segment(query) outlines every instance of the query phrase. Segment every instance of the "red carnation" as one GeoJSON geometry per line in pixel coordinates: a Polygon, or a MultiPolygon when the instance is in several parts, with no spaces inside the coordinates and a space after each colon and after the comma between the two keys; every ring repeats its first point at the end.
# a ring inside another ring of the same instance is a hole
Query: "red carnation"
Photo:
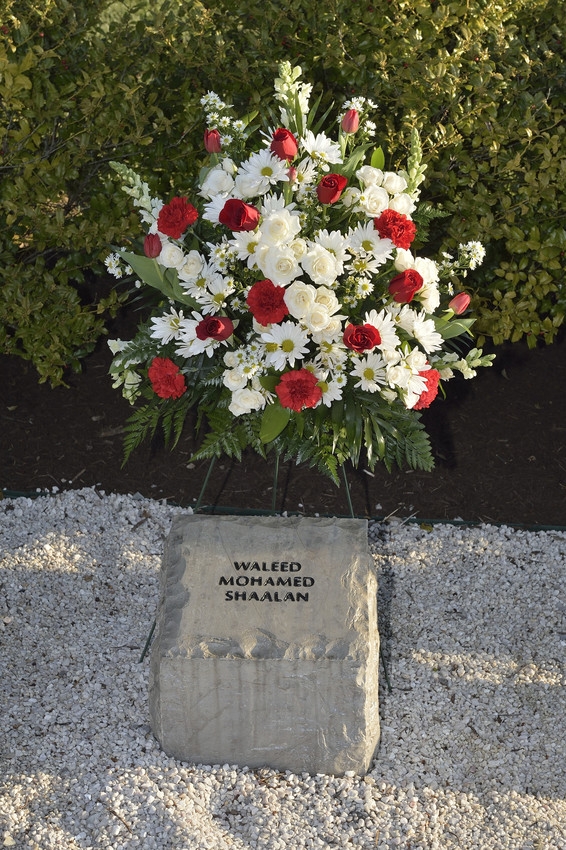
{"type": "Polygon", "coordinates": [[[352,350],[358,353],[372,349],[381,342],[381,338],[377,329],[372,324],[366,324],[358,326],[352,324],[348,324],[344,332],[343,339],[345,345],[352,350]]]}
{"type": "Polygon", "coordinates": [[[174,197],[169,203],[163,206],[159,213],[157,223],[158,230],[165,235],[175,239],[179,239],[188,227],[195,223],[198,217],[198,213],[194,206],[189,203],[185,197],[174,197]]]}
{"type": "Polygon", "coordinates": [[[332,204],[338,201],[342,193],[348,182],[347,178],[342,175],[336,174],[329,174],[320,180],[316,190],[318,199],[323,204],[332,204]]]}
{"type": "Polygon", "coordinates": [[[438,386],[440,378],[440,373],[435,369],[430,369],[425,371],[419,372],[419,375],[425,379],[428,388],[422,392],[413,409],[418,410],[429,407],[436,397],[438,392],[438,386]]]}
{"type": "Polygon", "coordinates": [[[381,238],[390,238],[396,247],[408,250],[416,235],[416,227],[413,221],[407,216],[392,209],[387,209],[382,212],[380,216],[374,219],[374,227],[378,231],[381,238]]]}
{"type": "Polygon", "coordinates": [[[389,292],[393,298],[397,303],[409,303],[413,298],[416,292],[420,290],[424,282],[422,277],[415,269],[408,269],[395,277],[390,281],[389,288],[389,292]]]}
{"type": "Polygon", "coordinates": [[[171,398],[176,399],[183,395],[186,390],[186,384],[184,375],[180,372],[179,367],[172,361],[168,358],[163,358],[155,357],[149,367],[148,372],[148,376],[154,391],[160,398],[171,398]]]}
{"type": "Polygon", "coordinates": [[[258,322],[263,325],[281,322],[289,312],[284,300],[285,288],[281,286],[276,286],[270,279],[266,279],[257,282],[252,286],[247,296],[247,304],[254,318],[258,322]]]}
{"type": "Polygon", "coordinates": [[[228,317],[208,316],[197,324],[195,329],[197,338],[201,340],[205,340],[211,338],[220,341],[225,340],[232,335],[234,328],[233,322],[228,317]]]}
{"type": "Polygon", "coordinates": [[[298,151],[298,143],[294,135],[288,130],[284,128],[279,128],[273,133],[270,149],[280,159],[288,161],[294,159],[298,151]]]}
{"type": "Polygon", "coordinates": [[[225,204],[219,215],[219,221],[234,232],[250,231],[255,230],[258,224],[260,216],[259,212],[254,206],[250,205],[239,199],[228,199],[225,204]]]}
{"type": "Polygon", "coordinates": [[[274,388],[282,406],[298,412],[306,408],[315,407],[322,398],[322,390],[318,384],[318,378],[308,370],[303,368],[284,373],[281,377],[280,383],[274,388]]]}

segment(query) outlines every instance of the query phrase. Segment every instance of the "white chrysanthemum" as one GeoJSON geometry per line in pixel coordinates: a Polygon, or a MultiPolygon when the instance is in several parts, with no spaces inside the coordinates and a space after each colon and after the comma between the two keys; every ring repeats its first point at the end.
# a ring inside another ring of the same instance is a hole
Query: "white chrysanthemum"
{"type": "Polygon", "coordinates": [[[222,165],[218,165],[210,170],[205,177],[202,183],[198,194],[207,199],[211,199],[220,194],[225,197],[232,193],[234,188],[234,178],[224,169],[222,165]]]}
{"type": "Polygon", "coordinates": [[[252,388],[244,387],[235,390],[232,394],[232,399],[228,408],[234,416],[244,415],[252,411],[261,409],[265,406],[266,400],[262,393],[252,388]]]}
{"type": "Polygon", "coordinates": [[[425,318],[425,314],[419,314],[415,316],[412,329],[412,334],[422,346],[427,353],[430,353],[441,349],[443,341],[441,334],[436,331],[434,320],[425,318]]]}
{"type": "Polygon", "coordinates": [[[181,281],[190,282],[196,280],[202,273],[205,266],[205,258],[195,250],[191,250],[185,257],[182,265],[178,270],[178,274],[181,281]]]}
{"type": "Polygon", "coordinates": [[[174,243],[166,241],[162,244],[162,248],[158,260],[159,264],[166,268],[173,268],[180,270],[184,264],[185,260],[185,253],[179,246],[174,243]]]}
{"type": "Polygon", "coordinates": [[[276,285],[286,286],[298,277],[301,273],[301,268],[291,247],[287,246],[272,247],[263,243],[258,246],[256,253],[256,263],[266,278],[270,279],[276,285]]]}
{"type": "Polygon", "coordinates": [[[287,365],[294,366],[296,360],[302,359],[308,351],[308,334],[295,323],[288,321],[278,325],[272,325],[270,331],[262,334],[261,338],[265,345],[265,359],[266,365],[271,366],[278,370],[283,370],[287,365]]]}
{"type": "Polygon", "coordinates": [[[300,321],[314,306],[316,297],[316,288],[301,281],[295,281],[285,290],[284,299],[286,305],[291,315],[300,321]]]}
{"type": "Polygon", "coordinates": [[[380,355],[373,353],[369,354],[356,360],[353,368],[351,372],[352,377],[359,379],[354,386],[363,390],[373,393],[379,391],[380,386],[386,384],[386,363],[380,355]]]}
{"type": "Polygon", "coordinates": [[[261,227],[262,237],[262,241],[271,246],[275,246],[285,244],[292,242],[299,233],[301,228],[299,216],[296,214],[292,214],[289,210],[285,209],[272,212],[262,219],[261,227]]]}
{"type": "Polygon", "coordinates": [[[286,204],[284,196],[282,194],[274,193],[267,193],[262,197],[259,208],[262,217],[267,217],[274,213],[286,210],[290,212],[293,212],[296,206],[294,202],[286,204]]]}
{"type": "Polygon", "coordinates": [[[171,312],[164,314],[160,317],[152,318],[153,329],[150,335],[152,338],[160,340],[164,345],[179,337],[182,322],[184,318],[183,312],[172,309],[171,312]]]}
{"type": "Polygon", "coordinates": [[[198,300],[202,307],[202,312],[206,315],[214,314],[226,307],[226,302],[228,298],[235,290],[234,280],[230,277],[224,277],[219,274],[214,274],[207,278],[206,283],[206,288],[200,291],[200,296],[198,300]]]}
{"type": "Polygon", "coordinates": [[[341,274],[343,270],[343,264],[348,258],[347,250],[349,245],[348,237],[343,235],[340,231],[331,231],[330,233],[326,230],[319,230],[314,237],[314,243],[320,245],[331,253],[335,258],[337,265],[338,274],[341,274]]]}
{"type": "Polygon", "coordinates": [[[263,232],[259,229],[254,231],[235,232],[230,242],[236,252],[237,259],[241,260],[246,262],[248,268],[253,268],[256,264],[256,252],[261,242],[263,232]]]}
{"type": "Polygon", "coordinates": [[[375,186],[379,187],[382,185],[384,176],[383,171],[368,165],[365,165],[356,171],[356,177],[362,185],[364,187],[375,186]]]}
{"type": "Polygon", "coordinates": [[[407,187],[407,182],[405,178],[394,172],[384,172],[383,175],[382,186],[392,195],[396,195],[405,191],[407,187]]]}
{"type": "Polygon", "coordinates": [[[412,214],[416,208],[416,203],[409,194],[403,192],[392,197],[388,204],[389,208],[394,210],[399,213],[408,216],[412,214]]]}
{"type": "Polygon", "coordinates": [[[236,179],[236,186],[239,190],[241,180],[247,178],[251,183],[255,182],[259,189],[253,193],[262,195],[269,191],[270,187],[278,183],[288,181],[288,167],[286,162],[275,155],[268,149],[264,149],[251,155],[249,159],[241,164],[236,179]]]}
{"type": "Polygon", "coordinates": [[[213,224],[219,224],[219,216],[226,203],[229,198],[233,197],[233,192],[230,196],[218,195],[213,197],[210,202],[204,205],[204,210],[202,216],[203,219],[212,223],[213,224]]]}
{"type": "Polygon", "coordinates": [[[389,206],[389,195],[385,189],[376,185],[370,185],[363,190],[358,199],[356,208],[364,212],[367,216],[374,217],[379,215],[389,206]]]}
{"type": "Polygon", "coordinates": [[[319,352],[316,358],[316,362],[321,364],[324,367],[335,371],[336,370],[343,367],[348,358],[348,351],[344,345],[336,340],[323,340],[317,339],[321,334],[317,334],[312,336],[319,346],[319,352]]]}
{"type": "Polygon", "coordinates": [[[300,262],[304,270],[315,284],[329,286],[335,281],[339,273],[339,265],[334,255],[325,248],[317,244],[313,244],[300,262]]]}
{"type": "Polygon", "coordinates": [[[306,134],[300,141],[301,146],[309,155],[312,160],[321,167],[323,171],[329,171],[329,164],[341,163],[342,159],[340,145],[333,141],[323,133],[320,133],[315,136],[312,131],[307,130],[306,134]]]}
{"type": "Polygon", "coordinates": [[[365,313],[365,323],[369,324],[376,328],[379,333],[381,340],[377,347],[382,351],[390,350],[394,350],[399,346],[400,341],[395,329],[395,323],[391,315],[384,309],[378,313],[375,309],[365,313]]]}
{"type": "Polygon", "coordinates": [[[221,277],[209,264],[204,261],[200,273],[195,277],[191,277],[189,280],[181,279],[182,286],[184,292],[194,298],[201,303],[205,303],[207,297],[203,295],[209,283],[215,282],[215,279],[221,277]]]}
{"type": "Polygon", "coordinates": [[[292,189],[297,192],[298,196],[301,197],[309,187],[315,182],[317,171],[315,163],[310,158],[301,161],[294,166],[292,180],[292,189]]]}

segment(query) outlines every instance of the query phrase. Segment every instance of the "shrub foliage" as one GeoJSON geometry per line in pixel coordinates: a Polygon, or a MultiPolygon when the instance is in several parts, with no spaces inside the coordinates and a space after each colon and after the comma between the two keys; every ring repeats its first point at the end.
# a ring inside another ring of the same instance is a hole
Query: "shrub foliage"
{"type": "Polygon", "coordinates": [[[290,59],[325,90],[326,106],[358,93],[378,102],[378,140],[387,152],[387,167],[396,168],[406,158],[411,128],[419,128],[427,164],[428,200],[450,213],[450,218],[432,220],[430,236],[439,250],[453,251],[459,242],[480,239],[489,251],[483,274],[474,278],[473,305],[480,316],[475,329],[499,343],[505,340],[552,341],[564,319],[566,300],[562,271],[566,239],[563,216],[566,183],[563,18],[562,7],[551,0],[508,0],[502,5],[483,0],[375,0],[371,2],[292,0],[123,0],[0,0],[0,208],[5,222],[0,235],[0,350],[32,359],[43,381],[62,382],[65,366],[76,366],[104,331],[105,321],[128,295],[119,285],[102,297],[89,268],[102,275],[104,255],[137,232],[137,220],[110,169],[109,160],[122,160],[144,175],[156,193],[190,192],[199,164],[203,128],[199,97],[211,89],[230,99],[239,110],[258,107],[271,87],[277,61],[290,59]]]}

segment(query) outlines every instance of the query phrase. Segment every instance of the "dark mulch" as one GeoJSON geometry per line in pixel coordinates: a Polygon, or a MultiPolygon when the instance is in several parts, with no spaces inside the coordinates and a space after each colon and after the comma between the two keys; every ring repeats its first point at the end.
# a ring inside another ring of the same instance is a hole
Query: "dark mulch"
{"type": "MultiPolygon", "coordinates": [[[[522,343],[500,347],[495,365],[471,381],[455,379],[447,385],[448,399],[437,399],[424,418],[434,446],[436,469],[430,473],[407,470],[388,472],[380,467],[373,476],[361,470],[346,469],[354,510],[357,515],[415,517],[421,519],[482,521],[535,526],[566,526],[566,342],[530,349],[522,343]]],[[[95,486],[108,492],[136,493],[189,506],[198,498],[208,467],[208,461],[186,468],[193,447],[190,437],[172,454],[159,445],[141,447],[122,469],[122,428],[132,409],[112,387],[107,373],[111,357],[104,342],[85,360],[82,374],[69,376],[70,389],[40,385],[33,367],[18,358],[0,356],[0,488],[22,492],[95,486]]],[[[250,453],[241,462],[217,461],[205,492],[204,504],[241,509],[269,509],[272,503],[273,465],[250,453]]],[[[349,514],[344,490],[314,471],[291,464],[281,464],[276,502],[277,510],[349,514]]]]}

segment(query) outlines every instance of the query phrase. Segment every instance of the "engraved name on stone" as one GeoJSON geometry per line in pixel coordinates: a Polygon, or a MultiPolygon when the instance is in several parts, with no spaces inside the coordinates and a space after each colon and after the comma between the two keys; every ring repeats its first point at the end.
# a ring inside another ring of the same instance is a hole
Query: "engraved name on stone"
{"type": "Polygon", "coordinates": [[[316,579],[308,575],[286,575],[270,576],[255,575],[256,572],[265,573],[299,573],[302,569],[301,563],[294,561],[283,561],[261,562],[250,560],[246,561],[233,561],[233,568],[239,575],[221,575],[219,581],[219,587],[231,587],[235,590],[225,590],[224,601],[285,602],[308,602],[310,593],[306,588],[312,588],[316,579]]]}

